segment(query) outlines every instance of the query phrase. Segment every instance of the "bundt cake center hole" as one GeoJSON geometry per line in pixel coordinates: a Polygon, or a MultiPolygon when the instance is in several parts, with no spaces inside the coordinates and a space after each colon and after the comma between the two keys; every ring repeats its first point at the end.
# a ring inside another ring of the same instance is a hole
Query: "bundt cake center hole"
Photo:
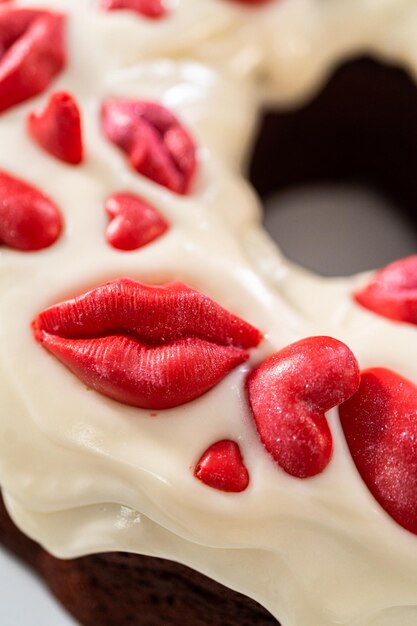
{"type": "Polygon", "coordinates": [[[300,109],[265,112],[254,151],[250,170],[251,180],[266,203],[265,224],[273,238],[291,259],[325,275],[344,275],[384,265],[396,258],[415,252],[417,247],[417,227],[414,217],[417,198],[417,86],[402,69],[388,66],[368,58],[352,60],[338,68],[318,95],[300,109]]]}

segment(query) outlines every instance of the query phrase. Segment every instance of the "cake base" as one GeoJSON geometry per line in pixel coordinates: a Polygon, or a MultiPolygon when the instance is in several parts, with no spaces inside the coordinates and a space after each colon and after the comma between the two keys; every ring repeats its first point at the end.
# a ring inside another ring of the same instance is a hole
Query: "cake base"
{"type": "Polygon", "coordinates": [[[61,560],[54,557],[19,531],[10,518],[0,497],[0,540],[1,544],[36,570],[62,605],[84,626],[279,626],[278,622],[263,608],[251,599],[233,591],[186,567],[166,560],[123,553],[109,553],[68,560],[61,560]]]}

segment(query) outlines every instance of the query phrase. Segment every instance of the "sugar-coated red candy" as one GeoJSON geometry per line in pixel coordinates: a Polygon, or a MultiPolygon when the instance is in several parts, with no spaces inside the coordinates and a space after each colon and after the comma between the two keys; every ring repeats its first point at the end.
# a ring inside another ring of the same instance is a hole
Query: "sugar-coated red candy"
{"type": "Polygon", "coordinates": [[[164,17],[166,15],[167,11],[164,0],[101,0],[100,5],[102,9],[110,11],[117,10],[130,10],[146,17],[156,19],[164,17]]]}
{"type": "Polygon", "coordinates": [[[239,446],[236,442],[229,440],[222,440],[213,444],[204,452],[195,468],[194,475],[205,484],[213,488],[230,493],[236,493],[244,491],[249,486],[249,474],[242,457],[239,446]]]}
{"type": "Polygon", "coordinates": [[[360,475],[375,498],[390,516],[406,529],[417,534],[417,386],[393,371],[383,368],[372,368],[362,372],[359,390],[339,408],[342,427],[352,456],[360,475]]]}
{"type": "Polygon", "coordinates": [[[166,285],[148,285],[125,278],[106,283],[74,298],[51,307],[38,315],[32,325],[35,338],[42,346],[56,357],[88,387],[124,404],[152,410],[176,407],[197,398],[219,383],[230,371],[248,359],[248,348],[257,346],[263,337],[259,331],[206,296],[182,283],[170,283],[166,285]]]}
{"type": "Polygon", "coordinates": [[[47,152],[56,158],[71,165],[77,165],[83,161],[83,147],[80,112],[77,104],[72,95],[66,92],[58,92],[52,94],[46,106],[43,110],[30,113],[27,119],[28,132],[34,140],[47,152]]]}
{"type": "Polygon", "coordinates": [[[158,103],[138,100],[114,98],[104,102],[102,108],[102,127],[106,138],[117,146],[127,155],[132,166],[137,172],[157,183],[179,194],[188,194],[196,168],[196,149],[193,141],[189,133],[174,115],[167,109],[158,103]]]}
{"type": "Polygon", "coordinates": [[[65,67],[66,59],[65,25],[66,19],[64,15],[46,10],[20,9],[6,3],[4,7],[0,7],[0,112],[24,101],[40,93],[46,89],[56,75],[65,67]]]}
{"type": "Polygon", "coordinates": [[[270,3],[273,0],[233,0],[234,2],[249,6],[257,6],[270,3]]]}
{"type": "Polygon", "coordinates": [[[0,244],[22,251],[36,251],[51,246],[61,234],[63,223],[60,211],[56,204],[49,198],[36,188],[24,181],[14,177],[4,171],[0,171],[0,244]]]}
{"type": "Polygon", "coordinates": [[[118,249],[128,251],[138,249],[154,241],[164,234],[170,228],[168,223],[155,207],[136,195],[129,193],[116,193],[109,197],[105,204],[105,209],[111,220],[106,232],[106,238],[109,244],[118,249]]]}
{"type": "Polygon", "coordinates": [[[366,286],[354,294],[356,301],[364,307],[381,316],[394,320],[417,324],[417,254],[393,262],[377,272],[366,286]]]}
{"type": "Polygon", "coordinates": [[[249,401],[256,427],[263,444],[276,463],[290,475],[300,478],[307,478],[323,471],[331,459],[333,446],[331,433],[325,416],[325,412],[347,400],[358,388],[360,376],[358,364],[353,354],[346,345],[333,338],[320,336],[307,338],[292,344],[271,356],[250,374],[247,382],[249,401]]]}

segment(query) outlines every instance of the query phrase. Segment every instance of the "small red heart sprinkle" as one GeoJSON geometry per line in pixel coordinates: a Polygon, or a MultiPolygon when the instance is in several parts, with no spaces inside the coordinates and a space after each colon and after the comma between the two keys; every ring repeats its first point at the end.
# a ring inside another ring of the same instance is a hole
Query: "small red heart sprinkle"
{"type": "Polygon", "coordinates": [[[15,249],[23,251],[33,251],[48,247],[58,239],[63,226],[60,211],[54,202],[34,187],[0,170],[0,243],[15,249]]]}
{"type": "Polygon", "coordinates": [[[108,11],[115,10],[130,10],[147,17],[156,19],[166,16],[167,11],[163,0],[101,0],[101,8],[108,11]]]}
{"type": "Polygon", "coordinates": [[[357,468],[368,488],[385,511],[407,530],[417,534],[417,386],[393,371],[383,368],[372,368],[362,372],[361,383],[358,392],[340,407],[340,417],[347,443],[357,468]]]}
{"type": "Polygon", "coordinates": [[[144,101],[123,99],[109,99],[102,106],[102,124],[104,133],[107,139],[126,153],[133,168],[142,175],[178,194],[187,194],[196,169],[196,151],[194,143],[190,135],[171,112],[157,103],[144,101]]]}
{"type": "Polygon", "coordinates": [[[66,63],[65,36],[64,32],[66,19],[64,15],[43,10],[36,10],[12,8],[7,5],[0,9],[0,111],[3,111],[44,91],[54,78],[64,67],[66,63]]]}
{"type": "Polygon", "coordinates": [[[30,113],[27,119],[28,132],[37,143],[47,152],[58,159],[73,165],[81,163],[83,159],[83,148],[80,112],[77,104],[72,96],[65,92],[57,92],[51,96],[44,110],[30,113]]]}
{"type": "Polygon", "coordinates": [[[300,478],[307,478],[323,471],[331,459],[333,445],[331,433],[325,416],[325,412],[347,400],[358,388],[360,379],[357,361],[347,346],[339,341],[329,337],[310,337],[292,344],[271,356],[250,374],[248,381],[249,402],[259,435],[263,444],[278,465],[291,475],[300,478]]]}
{"type": "Polygon", "coordinates": [[[138,249],[150,243],[160,237],[168,230],[169,224],[154,207],[137,196],[129,193],[117,193],[108,198],[105,205],[105,209],[111,220],[106,233],[107,242],[115,248],[126,251],[138,249]]]}
{"type": "Polygon", "coordinates": [[[249,486],[249,474],[247,469],[244,464],[238,444],[230,440],[223,440],[215,443],[206,450],[195,467],[194,475],[205,484],[216,489],[227,492],[242,492],[249,486]]]}
{"type": "Polygon", "coordinates": [[[354,294],[356,301],[364,307],[384,317],[395,320],[417,324],[417,255],[413,255],[390,264],[376,273],[368,285],[354,294]]]}

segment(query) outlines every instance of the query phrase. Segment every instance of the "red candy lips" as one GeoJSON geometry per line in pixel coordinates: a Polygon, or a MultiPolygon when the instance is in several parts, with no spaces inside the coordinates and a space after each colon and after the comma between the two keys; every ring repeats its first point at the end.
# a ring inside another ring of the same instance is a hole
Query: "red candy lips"
{"type": "Polygon", "coordinates": [[[221,307],[209,298],[181,283],[173,283],[162,286],[148,286],[129,279],[119,279],[103,285],[68,301],[56,305],[40,313],[33,323],[34,337],[71,370],[83,383],[101,393],[125,404],[148,409],[165,409],[178,406],[199,397],[214,386],[235,367],[248,359],[248,349],[259,344],[262,337],[258,330],[221,307]]]}
{"type": "Polygon", "coordinates": [[[119,193],[111,195],[107,200],[105,206],[106,211],[111,219],[111,221],[107,229],[106,236],[108,243],[117,249],[128,251],[138,249],[148,244],[162,236],[169,229],[169,224],[154,207],[137,196],[129,193],[119,193]]]}
{"type": "Polygon", "coordinates": [[[230,493],[236,493],[244,491],[249,486],[249,474],[245,466],[237,443],[230,440],[223,440],[217,442],[209,447],[203,454],[195,468],[194,475],[205,484],[213,488],[230,493]]]}
{"type": "Polygon", "coordinates": [[[57,92],[51,96],[44,111],[30,113],[27,120],[28,131],[34,140],[47,152],[58,159],[72,165],[77,165],[83,161],[83,149],[80,112],[77,104],[71,95],[65,92],[57,92]]]}
{"type": "Polygon", "coordinates": [[[65,17],[59,13],[55,13],[44,10],[18,9],[6,5],[0,11],[0,112],[5,110],[42,92],[50,83],[55,76],[64,68],[66,61],[65,38],[64,32],[65,24],[65,17]]]}
{"type": "Polygon", "coordinates": [[[106,138],[126,153],[133,168],[140,174],[178,194],[184,194],[188,193],[196,168],[196,151],[194,143],[189,134],[172,113],[162,106],[154,102],[125,99],[109,99],[102,105],[102,126],[106,138]]]}
{"type": "Polygon", "coordinates": [[[31,185],[0,170],[0,244],[22,251],[36,251],[51,246],[58,238],[61,233],[63,224],[60,211],[53,201],[31,185]]]}
{"type": "Polygon", "coordinates": [[[115,10],[128,10],[133,11],[147,17],[157,19],[165,16],[167,12],[164,1],[162,0],[101,0],[100,5],[102,9],[110,11],[115,10]]]}
{"type": "Polygon", "coordinates": [[[357,361],[347,346],[335,339],[328,337],[311,337],[292,344],[273,355],[260,365],[250,376],[247,383],[250,407],[262,442],[277,464],[289,474],[299,478],[306,478],[322,472],[329,463],[332,453],[332,439],[329,427],[325,417],[325,412],[347,400],[358,388],[360,379],[357,361]]]}
{"type": "Polygon", "coordinates": [[[417,254],[409,257],[395,261],[377,272],[367,286],[355,294],[356,301],[366,308],[384,317],[395,320],[417,324],[417,254]]]}
{"type": "Polygon", "coordinates": [[[362,372],[361,383],[358,392],[340,407],[340,417],[347,443],[357,468],[368,488],[387,513],[406,529],[417,534],[417,386],[394,372],[383,368],[372,368],[362,372]]]}

